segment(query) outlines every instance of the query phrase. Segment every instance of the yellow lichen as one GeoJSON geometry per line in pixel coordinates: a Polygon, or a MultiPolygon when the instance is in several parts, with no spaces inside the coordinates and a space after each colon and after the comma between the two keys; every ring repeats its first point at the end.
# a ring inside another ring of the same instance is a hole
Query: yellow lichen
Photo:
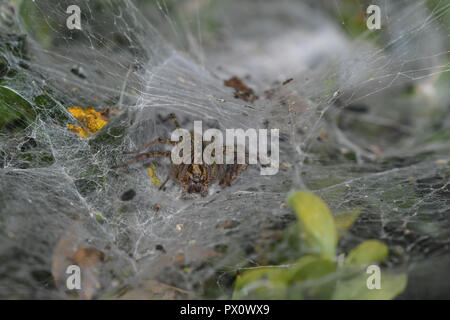
{"type": "Polygon", "coordinates": [[[83,139],[85,139],[101,129],[101,128],[108,123],[102,117],[100,113],[93,108],[88,106],[84,109],[78,106],[71,108],[69,106],[68,111],[80,122],[82,126],[67,124],[69,130],[79,135],[83,139]]]}
{"type": "Polygon", "coordinates": [[[161,187],[161,182],[159,178],[157,176],[155,170],[157,165],[153,164],[151,166],[147,168],[152,184],[159,187],[160,185],[161,187]]]}

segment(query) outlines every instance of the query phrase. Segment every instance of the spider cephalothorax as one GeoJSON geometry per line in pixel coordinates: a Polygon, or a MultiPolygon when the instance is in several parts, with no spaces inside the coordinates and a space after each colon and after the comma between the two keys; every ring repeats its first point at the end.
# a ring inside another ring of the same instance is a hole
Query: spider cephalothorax
{"type": "MultiPolygon", "coordinates": [[[[160,187],[161,190],[168,181],[172,178],[181,184],[183,199],[189,193],[199,193],[203,196],[207,196],[209,186],[216,180],[220,178],[219,185],[223,187],[230,186],[232,182],[236,180],[240,173],[247,168],[247,164],[214,164],[172,164],[172,168],[167,178],[160,187]]],[[[150,151],[141,154],[129,162],[113,167],[114,168],[126,167],[138,161],[154,157],[171,157],[171,151],[156,152],[150,151]]],[[[158,143],[168,144],[173,146],[179,143],[165,138],[157,138],[141,148],[135,151],[124,153],[127,154],[134,154],[143,152],[151,146],[158,143]]],[[[167,119],[172,119],[176,128],[180,128],[179,124],[174,114],[170,114],[167,119]]],[[[192,131],[190,136],[193,136],[192,131]]]]}
{"type": "Polygon", "coordinates": [[[208,186],[210,183],[210,179],[213,178],[210,171],[205,165],[190,164],[179,167],[181,169],[178,173],[176,169],[175,172],[176,174],[175,179],[181,183],[182,189],[182,195],[184,196],[188,193],[199,193],[205,197],[208,191],[208,186]]]}

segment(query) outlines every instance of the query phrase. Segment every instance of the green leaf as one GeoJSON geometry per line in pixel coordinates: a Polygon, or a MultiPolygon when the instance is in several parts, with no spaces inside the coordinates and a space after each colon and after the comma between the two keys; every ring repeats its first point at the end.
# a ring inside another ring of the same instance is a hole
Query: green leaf
{"type": "Polygon", "coordinates": [[[34,120],[35,114],[31,104],[17,92],[5,86],[0,86],[0,130],[6,123],[21,120],[26,125],[30,123],[34,120]]]}
{"type": "Polygon", "coordinates": [[[287,286],[282,275],[287,270],[283,268],[271,267],[263,267],[260,268],[249,270],[238,276],[235,282],[232,299],[284,299],[287,286]]]}
{"type": "Polygon", "coordinates": [[[315,298],[329,298],[333,292],[334,286],[334,281],[326,281],[322,283],[316,283],[314,286],[308,285],[303,286],[304,281],[322,278],[336,271],[336,263],[322,256],[316,255],[307,255],[297,260],[293,265],[288,268],[272,267],[266,267],[254,269],[245,272],[237,278],[233,295],[233,299],[292,299],[315,298]]]}
{"type": "Polygon", "coordinates": [[[284,275],[287,282],[290,283],[296,282],[303,281],[307,279],[312,279],[322,277],[336,270],[336,264],[335,262],[323,257],[314,255],[308,255],[299,259],[288,269],[284,275]]]}
{"type": "Polygon", "coordinates": [[[313,255],[308,255],[301,258],[287,270],[282,274],[287,284],[286,299],[329,299],[333,292],[335,285],[335,279],[327,279],[326,277],[336,271],[337,265],[335,262],[321,256],[313,255]]]}
{"type": "Polygon", "coordinates": [[[374,275],[362,274],[352,279],[339,282],[333,295],[332,299],[337,300],[389,300],[394,298],[399,294],[404,291],[407,283],[407,278],[406,274],[381,274],[381,284],[380,289],[369,289],[367,284],[369,277],[374,275]]]}
{"type": "Polygon", "coordinates": [[[382,242],[378,240],[367,240],[356,247],[351,251],[346,259],[345,265],[351,264],[354,265],[364,265],[372,263],[384,261],[388,257],[389,251],[387,245],[382,242]]]}
{"type": "Polygon", "coordinates": [[[289,196],[287,203],[292,206],[296,213],[302,230],[305,234],[305,239],[309,247],[313,250],[327,257],[332,260],[334,260],[336,255],[337,235],[334,219],[327,205],[318,197],[312,193],[307,191],[300,191],[289,196]]]}
{"type": "Polygon", "coordinates": [[[9,68],[9,64],[7,60],[4,56],[0,54],[0,79],[7,75],[8,72],[10,67],[9,68]]]}

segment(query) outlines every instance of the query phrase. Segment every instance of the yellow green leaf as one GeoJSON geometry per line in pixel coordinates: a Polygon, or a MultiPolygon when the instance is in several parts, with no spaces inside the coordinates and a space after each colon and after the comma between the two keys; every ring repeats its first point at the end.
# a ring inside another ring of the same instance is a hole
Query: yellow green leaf
{"type": "Polygon", "coordinates": [[[322,256],[314,255],[308,255],[299,259],[288,269],[282,275],[287,284],[287,293],[285,299],[329,299],[334,291],[335,283],[333,279],[327,277],[336,271],[337,265],[336,263],[322,256]]]}
{"type": "Polygon", "coordinates": [[[289,196],[287,203],[292,206],[296,213],[302,230],[305,234],[305,239],[310,248],[327,257],[332,260],[334,260],[336,255],[337,235],[334,219],[327,205],[318,197],[312,193],[307,191],[299,191],[289,196]]]}
{"type": "Polygon", "coordinates": [[[350,252],[346,260],[345,264],[360,265],[364,265],[372,263],[384,261],[388,257],[389,251],[387,245],[382,242],[378,240],[367,240],[356,247],[350,252]]]}
{"type": "Polygon", "coordinates": [[[315,255],[308,255],[299,259],[287,270],[286,275],[286,281],[290,283],[302,281],[306,279],[310,279],[322,277],[336,270],[336,264],[335,262],[323,257],[315,255]]]}
{"type": "Polygon", "coordinates": [[[269,267],[262,267],[246,271],[240,275],[237,276],[234,286],[234,290],[232,299],[284,299],[287,286],[283,279],[282,273],[286,272],[286,268],[269,267]]]}

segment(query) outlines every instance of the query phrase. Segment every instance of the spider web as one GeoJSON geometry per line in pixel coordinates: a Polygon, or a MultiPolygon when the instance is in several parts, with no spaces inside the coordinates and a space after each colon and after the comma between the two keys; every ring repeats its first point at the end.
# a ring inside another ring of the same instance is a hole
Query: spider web
{"type": "MultiPolygon", "coordinates": [[[[354,227],[345,234],[339,248],[342,253],[365,239],[376,238],[388,243],[391,253],[387,268],[408,271],[409,283],[403,297],[414,298],[450,297],[446,272],[450,264],[450,162],[448,73],[449,69],[448,40],[449,3],[445,1],[371,1],[383,9],[383,28],[379,32],[353,28],[351,18],[363,15],[369,3],[354,0],[350,16],[346,1],[200,1],[131,1],[127,0],[49,1],[23,1],[12,14],[9,1],[2,5],[2,27],[14,42],[14,35],[26,34],[27,52],[25,56],[2,51],[11,68],[19,74],[3,78],[1,85],[11,88],[32,105],[37,117],[22,130],[0,134],[0,296],[6,298],[70,298],[64,288],[53,286],[52,273],[61,239],[69,239],[76,246],[95,249],[106,256],[98,274],[94,297],[156,297],[149,280],[178,288],[184,298],[229,298],[237,269],[275,262],[270,251],[278,233],[295,220],[292,211],[283,204],[289,192],[303,187],[317,192],[337,215],[361,208],[361,213],[354,227]],[[174,112],[184,128],[192,129],[193,120],[202,120],[205,128],[280,128],[280,171],[274,176],[260,176],[258,166],[250,166],[231,187],[210,186],[208,196],[182,199],[179,185],[172,180],[162,192],[151,181],[145,168],[152,166],[162,181],[170,171],[168,159],[148,160],[117,171],[110,168],[131,159],[121,153],[133,150],[158,137],[169,137],[174,127],[161,119],[174,112]],[[100,132],[84,141],[65,126],[75,120],[66,107],[90,105],[100,110],[108,106],[119,111],[100,132]],[[260,96],[252,103],[233,98],[233,90],[222,83],[232,76],[238,76],[260,96]],[[82,9],[82,32],[66,28],[67,6],[75,4],[82,9]],[[131,188],[136,195],[127,202],[122,196],[131,188]]],[[[292,261],[301,254],[292,252],[292,261]]]]}

